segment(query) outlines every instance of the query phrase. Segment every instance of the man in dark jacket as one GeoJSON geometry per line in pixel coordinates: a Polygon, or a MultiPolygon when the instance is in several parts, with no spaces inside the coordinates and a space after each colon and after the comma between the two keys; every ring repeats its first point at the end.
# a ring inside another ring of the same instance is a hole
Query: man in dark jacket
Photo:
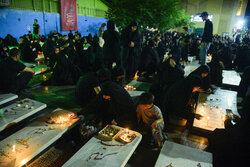
{"type": "Polygon", "coordinates": [[[208,13],[206,12],[204,12],[199,16],[202,17],[203,21],[205,21],[205,25],[201,43],[200,56],[200,60],[202,65],[206,64],[206,62],[207,52],[210,46],[211,41],[212,43],[213,31],[213,26],[212,22],[208,19],[208,13]]]}

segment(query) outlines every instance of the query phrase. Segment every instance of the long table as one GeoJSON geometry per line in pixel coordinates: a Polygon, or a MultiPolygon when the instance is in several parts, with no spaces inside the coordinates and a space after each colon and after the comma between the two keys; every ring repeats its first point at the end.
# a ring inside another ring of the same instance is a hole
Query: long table
{"type": "Polygon", "coordinates": [[[238,86],[239,86],[241,79],[240,75],[235,71],[233,70],[223,70],[222,77],[223,75],[223,78],[222,83],[227,85],[238,86]]]}
{"type": "Polygon", "coordinates": [[[1,109],[0,114],[1,119],[0,120],[0,132],[6,128],[27,118],[45,108],[46,108],[47,105],[43,103],[33,100],[26,98],[27,99],[20,100],[13,103],[12,104],[1,109]]]}
{"type": "Polygon", "coordinates": [[[0,105],[4,104],[18,98],[19,97],[15,94],[9,93],[7,94],[0,94],[0,105]]]}
{"type": "Polygon", "coordinates": [[[97,136],[92,137],[80,150],[63,165],[63,167],[73,167],[71,166],[78,167],[124,167],[131,156],[140,142],[143,136],[139,133],[134,131],[130,131],[135,133],[136,137],[132,142],[127,144],[123,144],[119,142],[114,140],[112,141],[105,141],[99,137],[97,136]]]}
{"type": "Polygon", "coordinates": [[[186,146],[178,144],[173,142],[167,141],[165,141],[165,142],[154,167],[212,167],[212,154],[207,152],[196,149],[186,146]]]}
{"type": "MultiPolygon", "coordinates": [[[[22,166],[28,163],[32,159],[52,144],[62,136],[66,132],[75,125],[79,118],[73,119],[67,123],[63,124],[50,124],[46,123],[47,117],[48,116],[44,116],[35,121],[29,125],[18,131],[0,142],[0,167],[15,166],[22,166]]],[[[59,111],[58,110],[53,111],[59,111]]]]}
{"type": "Polygon", "coordinates": [[[196,113],[199,114],[203,115],[202,119],[200,120],[194,119],[193,127],[202,129],[210,131],[214,131],[217,128],[224,128],[224,122],[226,115],[226,109],[231,109],[233,113],[234,114],[240,116],[237,111],[237,93],[238,92],[221,89],[216,89],[213,94],[208,94],[200,93],[196,110],[196,113]]]}

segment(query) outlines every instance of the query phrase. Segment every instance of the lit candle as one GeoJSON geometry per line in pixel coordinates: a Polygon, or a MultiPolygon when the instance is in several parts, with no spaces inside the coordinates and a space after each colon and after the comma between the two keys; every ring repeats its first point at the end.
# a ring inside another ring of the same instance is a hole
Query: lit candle
{"type": "Polygon", "coordinates": [[[16,146],[14,144],[12,147],[12,152],[16,153],[15,152],[16,146]]]}
{"type": "Polygon", "coordinates": [[[45,86],[44,89],[46,91],[48,91],[48,86],[45,86]]]}
{"type": "Polygon", "coordinates": [[[126,127],[125,132],[128,133],[128,129],[126,127]]]}

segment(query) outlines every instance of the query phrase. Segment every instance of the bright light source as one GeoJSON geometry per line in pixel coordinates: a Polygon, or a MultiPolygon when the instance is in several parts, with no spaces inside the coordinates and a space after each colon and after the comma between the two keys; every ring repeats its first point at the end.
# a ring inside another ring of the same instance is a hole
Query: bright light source
{"type": "Polygon", "coordinates": [[[238,29],[242,29],[242,28],[244,24],[244,20],[239,20],[236,25],[236,26],[238,29]]]}
{"type": "Polygon", "coordinates": [[[21,167],[22,166],[25,165],[27,162],[28,161],[27,158],[23,160],[20,162],[21,167]]]}

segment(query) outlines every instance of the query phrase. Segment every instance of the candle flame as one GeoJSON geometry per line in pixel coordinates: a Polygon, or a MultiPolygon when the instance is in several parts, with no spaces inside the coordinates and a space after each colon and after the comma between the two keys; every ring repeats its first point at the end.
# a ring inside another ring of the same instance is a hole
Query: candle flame
{"type": "Polygon", "coordinates": [[[15,151],[16,146],[14,144],[12,147],[12,152],[16,152],[15,151]]]}

